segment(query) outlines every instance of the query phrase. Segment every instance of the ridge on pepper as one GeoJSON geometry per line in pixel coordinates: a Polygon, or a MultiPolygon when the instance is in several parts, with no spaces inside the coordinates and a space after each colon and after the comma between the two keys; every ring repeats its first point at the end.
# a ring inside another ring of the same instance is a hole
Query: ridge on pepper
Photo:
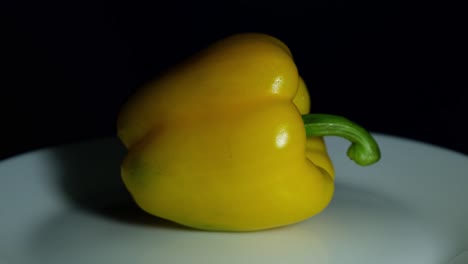
{"type": "Polygon", "coordinates": [[[380,152],[377,143],[365,129],[344,117],[322,114],[310,114],[310,99],[307,86],[299,74],[289,48],[277,38],[259,33],[246,33],[230,36],[215,43],[172,68],[140,89],[124,104],[118,117],[117,128],[118,136],[129,151],[121,165],[122,180],[138,206],[150,214],[197,229],[220,231],[254,231],[289,225],[302,221],[319,213],[327,207],[333,196],[335,175],[332,162],[327,153],[323,137],[329,135],[344,137],[352,142],[347,155],[361,165],[369,165],[379,160],[380,152]]]}

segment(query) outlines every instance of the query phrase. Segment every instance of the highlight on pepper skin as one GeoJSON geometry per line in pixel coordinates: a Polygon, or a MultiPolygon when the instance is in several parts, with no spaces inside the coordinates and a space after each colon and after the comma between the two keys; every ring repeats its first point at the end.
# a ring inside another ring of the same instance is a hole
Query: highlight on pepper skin
{"type": "Polygon", "coordinates": [[[289,137],[288,133],[286,129],[282,128],[283,129],[280,129],[276,137],[276,144],[277,148],[281,148],[285,146],[288,142],[288,137],[289,137]]]}

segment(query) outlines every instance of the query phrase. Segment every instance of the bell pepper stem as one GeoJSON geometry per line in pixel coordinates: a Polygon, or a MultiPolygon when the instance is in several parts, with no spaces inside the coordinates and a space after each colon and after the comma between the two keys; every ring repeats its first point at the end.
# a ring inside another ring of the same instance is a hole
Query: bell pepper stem
{"type": "Polygon", "coordinates": [[[370,165],[376,162],[380,159],[380,150],[378,144],[369,132],[359,125],[343,117],[334,115],[324,114],[315,114],[310,114],[302,115],[302,119],[303,119],[307,137],[318,136],[339,136],[351,141],[351,145],[348,149],[347,154],[350,159],[362,166],[370,165]]]}

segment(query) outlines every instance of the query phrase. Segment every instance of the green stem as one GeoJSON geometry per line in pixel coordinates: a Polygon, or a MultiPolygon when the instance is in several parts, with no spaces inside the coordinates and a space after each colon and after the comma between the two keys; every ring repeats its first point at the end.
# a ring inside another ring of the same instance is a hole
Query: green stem
{"type": "Polygon", "coordinates": [[[352,143],[347,152],[348,157],[353,160],[358,164],[364,166],[372,164],[376,162],[380,159],[380,152],[378,144],[368,131],[367,131],[362,127],[355,123],[343,117],[339,116],[324,114],[308,114],[302,116],[304,123],[307,137],[316,136],[339,136],[348,140],[352,143]]]}

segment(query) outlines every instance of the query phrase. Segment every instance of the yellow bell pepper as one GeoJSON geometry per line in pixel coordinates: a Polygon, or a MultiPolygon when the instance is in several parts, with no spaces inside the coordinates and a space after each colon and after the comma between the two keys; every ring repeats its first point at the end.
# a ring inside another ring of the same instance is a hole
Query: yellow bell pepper
{"type": "Polygon", "coordinates": [[[322,137],[326,135],[344,136],[354,142],[347,154],[363,166],[379,160],[379,149],[372,137],[361,127],[342,117],[316,114],[306,115],[310,108],[308,91],[296,67],[289,48],[278,39],[264,34],[246,33],[228,37],[215,43],[186,61],[172,68],[136,92],[123,106],[118,118],[118,135],[128,149],[128,153],[122,164],[121,170],[123,182],[137,204],[144,210],[156,216],[198,229],[224,231],[249,231],[267,229],[296,223],[319,213],[330,203],[334,190],[334,171],[322,137]]]}

